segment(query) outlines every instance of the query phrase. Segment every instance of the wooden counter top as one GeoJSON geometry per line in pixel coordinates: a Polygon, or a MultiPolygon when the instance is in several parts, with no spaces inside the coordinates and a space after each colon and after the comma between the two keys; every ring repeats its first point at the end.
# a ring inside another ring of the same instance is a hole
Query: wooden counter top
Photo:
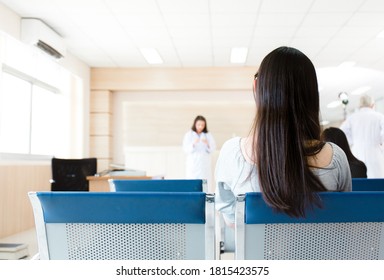
{"type": "MultiPolygon", "coordinates": [[[[154,178],[153,176],[111,176],[107,175],[105,176],[88,176],[86,177],[88,181],[106,181],[110,179],[123,179],[134,180],[145,179],[150,180],[154,178]]],[[[160,180],[160,177],[159,178],[160,180]]]]}
{"type": "Polygon", "coordinates": [[[164,177],[162,176],[129,176],[125,175],[115,176],[106,175],[104,176],[88,176],[86,177],[89,182],[89,191],[92,192],[109,192],[110,190],[108,179],[112,179],[135,180],[145,180],[160,179],[164,179],[164,177]]]}

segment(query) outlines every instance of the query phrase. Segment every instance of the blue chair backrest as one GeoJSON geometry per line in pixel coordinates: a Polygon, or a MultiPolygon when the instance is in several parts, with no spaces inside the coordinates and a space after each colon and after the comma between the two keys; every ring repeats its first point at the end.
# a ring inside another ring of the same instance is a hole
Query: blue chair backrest
{"type": "Polygon", "coordinates": [[[321,200],[323,204],[323,208],[316,208],[307,211],[307,217],[303,218],[294,218],[282,213],[277,213],[265,203],[261,193],[247,193],[245,197],[245,218],[244,222],[247,224],[284,223],[313,223],[358,222],[384,222],[384,193],[371,191],[366,192],[324,192],[320,193],[321,200]]]}
{"type": "Polygon", "coordinates": [[[121,192],[132,191],[140,191],[163,192],[203,192],[205,187],[205,180],[195,179],[190,179],[186,180],[182,179],[176,179],[154,180],[132,180],[114,179],[109,180],[111,191],[121,192]]]}
{"type": "Polygon", "coordinates": [[[201,223],[205,223],[205,194],[196,192],[188,193],[188,196],[181,193],[169,193],[165,192],[161,193],[145,192],[113,193],[91,192],[90,193],[82,192],[75,193],[71,192],[60,192],[56,193],[44,192],[38,192],[37,194],[42,206],[45,222],[50,223],[201,223]]]}
{"type": "Polygon", "coordinates": [[[235,259],[356,259],[384,259],[384,192],[366,191],[358,191],[354,192],[325,192],[319,193],[323,208],[308,209],[305,218],[295,218],[282,213],[278,213],[266,204],[261,193],[249,193],[237,197],[236,210],[236,236],[235,259]]]}
{"type": "Polygon", "coordinates": [[[352,191],[384,191],[384,178],[352,178],[352,191]]]}
{"type": "Polygon", "coordinates": [[[29,196],[34,212],[40,259],[67,260],[75,260],[136,259],[140,260],[181,259],[215,259],[215,219],[214,196],[201,192],[147,192],[30,192],[29,196]]]}

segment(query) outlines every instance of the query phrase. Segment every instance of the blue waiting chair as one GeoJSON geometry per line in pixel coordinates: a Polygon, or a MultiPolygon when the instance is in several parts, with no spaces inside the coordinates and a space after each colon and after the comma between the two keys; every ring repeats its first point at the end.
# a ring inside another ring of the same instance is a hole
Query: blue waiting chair
{"type": "Polygon", "coordinates": [[[384,191],[384,178],[352,178],[352,191],[384,191]]]}
{"type": "MultiPolygon", "coordinates": [[[[140,180],[118,179],[110,179],[108,180],[111,192],[126,192],[139,191],[162,192],[207,192],[207,181],[202,179],[174,179],[152,180],[140,180]]],[[[216,255],[220,257],[220,253],[224,253],[224,240],[225,238],[232,240],[233,238],[233,234],[228,238],[227,234],[234,231],[231,229],[227,229],[222,221],[222,217],[219,215],[219,222],[216,226],[220,226],[220,238],[218,238],[217,250],[216,255]]],[[[234,242],[226,242],[227,246],[225,252],[234,252],[234,242]]]]}
{"type": "Polygon", "coordinates": [[[137,191],[170,192],[207,192],[207,184],[206,180],[194,179],[176,179],[154,180],[136,180],[114,179],[109,179],[110,191],[137,191]]]}
{"type": "Polygon", "coordinates": [[[329,192],[319,193],[324,207],[308,210],[307,218],[292,218],[285,214],[275,212],[264,201],[261,193],[249,193],[237,197],[235,233],[236,243],[235,259],[302,260],[322,259],[327,260],[371,260],[384,259],[384,192],[372,192],[329,192]]]}
{"type": "Polygon", "coordinates": [[[29,196],[34,213],[40,260],[88,260],[123,259],[154,260],[169,259],[174,260],[193,259],[215,259],[214,196],[199,192],[171,193],[137,192],[30,192],[29,196]]]}

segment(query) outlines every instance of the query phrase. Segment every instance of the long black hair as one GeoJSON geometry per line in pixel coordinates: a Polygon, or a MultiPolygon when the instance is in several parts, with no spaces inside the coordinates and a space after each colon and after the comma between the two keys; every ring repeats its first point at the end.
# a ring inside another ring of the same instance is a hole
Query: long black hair
{"type": "Polygon", "coordinates": [[[296,217],[304,217],[306,208],[321,205],[316,191],[325,191],[326,189],[319,179],[310,169],[307,158],[320,152],[326,142],[320,141],[321,129],[319,119],[319,98],[317,78],[314,66],[307,56],[295,48],[287,47],[280,47],[268,54],[263,60],[255,77],[256,81],[254,95],[257,108],[253,128],[253,151],[258,170],[260,187],[265,200],[270,205],[277,210],[296,217]]]}
{"type": "Polygon", "coordinates": [[[321,136],[323,141],[328,141],[334,143],[340,147],[345,153],[349,162],[360,162],[360,160],[355,157],[352,152],[349,145],[347,138],[345,134],[341,129],[334,127],[331,127],[324,129],[321,136]]]}

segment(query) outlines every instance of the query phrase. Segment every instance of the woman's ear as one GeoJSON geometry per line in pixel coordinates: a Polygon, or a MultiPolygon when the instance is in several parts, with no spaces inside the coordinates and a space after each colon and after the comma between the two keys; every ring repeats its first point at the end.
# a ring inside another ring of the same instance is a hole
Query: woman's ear
{"type": "Polygon", "coordinates": [[[258,76],[258,72],[254,75],[253,86],[253,91],[256,92],[257,80],[258,76]]]}

